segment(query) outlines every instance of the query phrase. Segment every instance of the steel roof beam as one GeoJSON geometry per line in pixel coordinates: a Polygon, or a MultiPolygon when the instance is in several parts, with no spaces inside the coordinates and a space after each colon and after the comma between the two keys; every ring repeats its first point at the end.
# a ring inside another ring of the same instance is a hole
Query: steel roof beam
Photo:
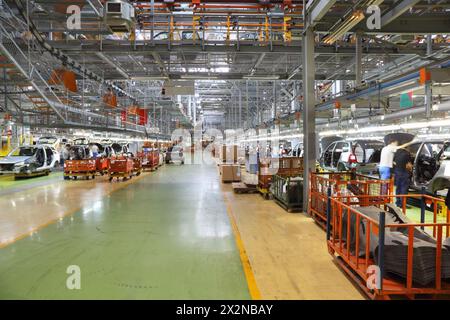
{"type": "MultiPolygon", "coordinates": [[[[102,45],[96,41],[83,41],[83,43],[76,41],[69,43],[63,39],[59,41],[48,41],[51,45],[69,54],[87,54],[102,51],[106,53],[123,54],[152,54],[153,52],[166,54],[169,52],[177,52],[202,54],[203,52],[220,53],[226,54],[232,52],[247,54],[278,53],[297,54],[301,49],[301,45],[281,46],[274,45],[272,51],[268,45],[267,47],[241,44],[240,50],[232,46],[226,46],[204,45],[205,50],[201,52],[200,45],[172,45],[172,51],[167,51],[167,44],[157,44],[153,46],[148,44],[148,41],[136,41],[135,46],[130,46],[129,41],[115,41],[114,44],[104,41],[102,45]]],[[[426,46],[418,48],[378,47],[369,47],[365,46],[363,54],[383,54],[400,55],[409,54],[426,55],[426,46]]],[[[353,56],[355,51],[355,46],[342,47],[317,45],[315,50],[316,54],[347,55],[353,56]]],[[[438,50],[441,48],[436,46],[433,50],[438,50]]]]}
{"type": "Polygon", "coordinates": [[[309,11],[308,18],[308,22],[309,26],[313,26],[322,19],[331,8],[336,2],[336,0],[320,0],[316,1],[312,0],[314,1],[309,1],[307,5],[306,6],[306,10],[309,11]]]}
{"type": "Polygon", "coordinates": [[[101,52],[97,52],[96,55],[104,61],[111,66],[118,72],[126,79],[129,79],[129,75],[122,69],[116,64],[107,57],[102,53],[101,52]]]}
{"type": "Polygon", "coordinates": [[[399,3],[392,9],[383,15],[381,19],[381,23],[382,27],[387,25],[392,22],[399,17],[409,9],[411,8],[421,0],[404,0],[399,3]]]}
{"type": "MultiPolygon", "coordinates": [[[[369,30],[366,25],[366,22],[364,21],[357,25],[352,31],[359,30],[366,34],[373,34],[377,35],[386,34],[416,34],[420,35],[427,34],[448,34],[450,29],[450,19],[448,19],[448,15],[431,13],[430,14],[419,16],[411,15],[399,17],[393,21],[386,25],[382,26],[381,30],[369,30]]],[[[340,16],[329,15],[324,18],[321,23],[316,25],[315,29],[316,33],[328,33],[329,30],[339,17],[340,16]]]]}

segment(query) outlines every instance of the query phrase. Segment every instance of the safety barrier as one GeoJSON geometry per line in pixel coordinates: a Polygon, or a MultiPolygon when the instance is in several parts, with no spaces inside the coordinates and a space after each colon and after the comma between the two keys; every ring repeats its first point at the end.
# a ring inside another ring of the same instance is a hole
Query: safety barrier
{"type": "Polygon", "coordinates": [[[315,173],[310,173],[310,187],[308,206],[308,212],[317,223],[324,229],[326,225],[326,219],[327,201],[329,196],[354,195],[354,196],[365,195],[370,195],[374,197],[363,199],[362,205],[383,204],[390,200],[386,195],[393,195],[393,179],[387,180],[383,180],[353,172],[317,172],[315,173]]]}
{"type": "MultiPolygon", "coordinates": [[[[425,195],[416,194],[399,196],[405,204],[407,198],[418,198],[422,204],[421,209],[420,222],[414,222],[406,216],[402,215],[402,211],[407,214],[405,207],[401,210],[390,204],[377,203],[379,197],[370,195],[330,197],[327,218],[327,241],[329,252],[338,264],[364,291],[371,299],[389,299],[395,296],[403,296],[411,299],[420,298],[443,298],[450,295],[450,245],[449,241],[450,221],[442,222],[437,222],[437,210],[433,211],[433,222],[426,222],[426,203],[431,204],[435,208],[444,200],[425,195]],[[359,203],[373,203],[370,207],[359,206],[359,203]]],[[[386,197],[393,201],[394,195],[387,195],[386,197]]]]}

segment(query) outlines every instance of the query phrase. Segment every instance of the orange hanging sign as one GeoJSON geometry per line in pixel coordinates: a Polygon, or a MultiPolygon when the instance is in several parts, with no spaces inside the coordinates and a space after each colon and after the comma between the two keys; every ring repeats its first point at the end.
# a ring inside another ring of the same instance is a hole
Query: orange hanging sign
{"type": "Polygon", "coordinates": [[[117,97],[114,93],[110,92],[107,92],[103,97],[103,102],[109,106],[113,108],[117,107],[117,97]]]}
{"type": "Polygon", "coordinates": [[[60,69],[54,69],[50,77],[49,81],[49,85],[64,85],[64,87],[68,90],[72,92],[78,92],[76,80],[76,76],[74,72],[67,70],[63,68],[58,68],[60,69]]]}
{"type": "Polygon", "coordinates": [[[340,109],[341,107],[341,102],[339,101],[335,101],[334,105],[335,103],[335,109],[340,109]]]}
{"type": "Polygon", "coordinates": [[[420,85],[424,85],[431,80],[431,73],[425,68],[421,68],[419,72],[419,81],[420,85]]]}

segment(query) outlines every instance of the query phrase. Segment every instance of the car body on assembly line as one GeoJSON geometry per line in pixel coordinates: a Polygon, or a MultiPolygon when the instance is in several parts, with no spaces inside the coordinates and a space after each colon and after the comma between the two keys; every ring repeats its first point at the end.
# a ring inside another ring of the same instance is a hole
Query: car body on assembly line
{"type": "Polygon", "coordinates": [[[17,147],[4,158],[0,160],[0,172],[3,174],[13,174],[17,177],[27,177],[39,175],[46,175],[50,173],[52,169],[59,166],[60,155],[53,147],[46,145],[35,145],[31,146],[25,146],[17,147]]]}
{"type": "Polygon", "coordinates": [[[165,162],[166,164],[173,163],[178,163],[182,165],[186,162],[185,161],[183,146],[179,145],[174,145],[176,146],[169,147],[165,155],[165,162]]]}
{"type": "Polygon", "coordinates": [[[425,140],[427,141],[416,142],[405,148],[410,152],[413,159],[413,167],[411,183],[411,188],[419,191],[424,188],[431,193],[435,193],[440,190],[450,188],[450,141],[436,140],[425,140]]]}
{"type": "Polygon", "coordinates": [[[352,141],[348,140],[342,140],[333,142],[326,147],[322,153],[319,161],[322,168],[328,171],[343,171],[354,170],[359,173],[363,174],[374,175],[378,174],[378,165],[380,160],[381,150],[384,146],[383,141],[373,140],[361,140],[352,141]]]}

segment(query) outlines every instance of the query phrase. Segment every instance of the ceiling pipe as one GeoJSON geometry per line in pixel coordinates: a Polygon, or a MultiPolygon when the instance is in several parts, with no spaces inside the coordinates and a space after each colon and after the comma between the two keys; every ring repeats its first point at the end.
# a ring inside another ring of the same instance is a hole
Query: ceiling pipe
{"type": "MultiPolygon", "coordinates": [[[[382,115],[352,118],[353,124],[358,123],[362,121],[370,121],[370,123],[374,123],[384,121],[394,120],[402,118],[413,115],[424,114],[426,108],[425,106],[419,107],[407,109],[392,113],[383,115],[382,115]]],[[[349,120],[343,121],[336,120],[329,122],[321,121],[321,123],[317,125],[320,130],[325,128],[332,129],[336,127],[340,124],[352,125],[352,123],[349,123],[349,120]]],[[[449,100],[433,107],[433,112],[443,112],[450,111],[450,100],[449,100]]]]}

